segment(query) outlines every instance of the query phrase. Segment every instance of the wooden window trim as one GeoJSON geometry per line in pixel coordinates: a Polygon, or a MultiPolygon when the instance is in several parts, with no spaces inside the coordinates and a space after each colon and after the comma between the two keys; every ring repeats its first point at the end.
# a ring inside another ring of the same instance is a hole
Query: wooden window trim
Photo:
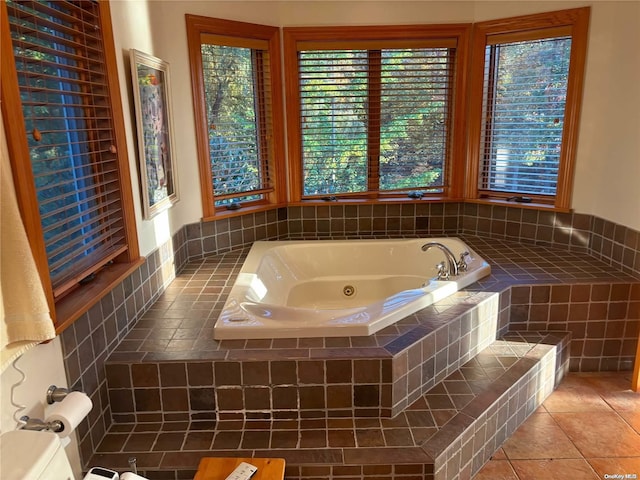
{"type": "Polygon", "coordinates": [[[128,160],[124,121],[118,76],[109,1],[103,0],[99,4],[104,50],[106,74],[111,102],[111,112],[114,131],[114,140],[118,155],[118,174],[122,203],[122,211],[127,250],[115,258],[113,265],[104,267],[96,281],[86,285],[80,285],[65,296],[55,299],[45,248],[31,163],[24,122],[16,120],[16,112],[22,112],[22,108],[16,70],[13,59],[13,49],[8,20],[8,11],[4,1],[0,7],[0,22],[2,34],[1,59],[2,76],[1,81],[2,114],[12,168],[12,175],[20,212],[56,330],[59,334],[111,290],[114,286],[141,265],[145,259],[140,257],[133,203],[132,183],[128,160]]]}
{"type": "MultiPolygon", "coordinates": [[[[297,56],[298,51],[307,47],[335,49],[365,46],[368,48],[405,45],[410,47],[423,46],[435,46],[440,39],[445,41],[438,46],[450,47],[456,45],[454,92],[450,141],[450,155],[446,163],[446,182],[449,186],[444,194],[425,195],[426,198],[437,200],[459,200],[463,197],[465,161],[465,128],[467,70],[471,24],[447,24],[443,25],[372,26],[356,27],[283,27],[284,57],[287,143],[289,160],[289,199],[292,204],[314,202],[321,202],[321,199],[303,198],[302,189],[302,175],[300,109],[300,99],[297,56]]],[[[337,201],[355,201],[353,200],[380,202],[398,200],[392,194],[384,192],[368,192],[352,195],[341,194],[337,201]]],[[[377,168],[377,162],[370,162],[370,170],[377,168]]],[[[369,187],[373,186],[369,171],[369,187]]],[[[408,200],[405,195],[402,200],[408,200]]]]}
{"type": "Polygon", "coordinates": [[[479,184],[481,159],[480,152],[482,124],[484,120],[482,116],[485,46],[500,42],[509,41],[521,41],[555,37],[570,34],[572,39],[563,135],[556,193],[555,197],[529,195],[533,201],[529,206],[560,211],[570,211],[583,85],[588,35],[590,7],[579,8],[482,22],[474,24],[472,45],[470,73],[472,79],[469,90],[469,113],[467,158],[468,162],[465,198],[480,203],[491,203],[515,205],[505,199],[510,195],[503,195],[497,192],[490,198],[480,198],[479,184]]]}
{"type": "Polygon", "coordinates": [[[367,118],[368,122],[367,151],[369,156],[368,161],[367,188],[368,192],[373,192],[378,191],[380,180],[379,176],[380,172],[380,163],[381,115],[382,85],[381,81],[382,69],[382,52],[379,48],[374,50],[368,50],[368,60],[369,78],[371,79],[370,88],[368,94],[368,107],[367,118]]]}
{"type": "Polygon", "coordinates": [[[286,182],[284,160],[284,132],[278,128],[274,128],[272,141],[273,153],[269,167],[270,177],[273,183],[273,189],[266,193],[264,200],[243,203],[241,209],[231,211],[225,208],[216,208],[214,204],[213,180],[209,163],[209,144],[205,94],[203,80],[203,67],[200,51],[201,35],[212,35],[216,38],[223,38],[240,47],[253,48],[266,42],[270,54],[271,72],[271,99],[272,125],[284,125],[282,89],[280,31],[277,27],[226,20],[187,14],[186,19],[189,59],[194,107],[200,188],[204,220],[210,220],[238,215],[252,212],[263,211],[286,205],[286,182]]]}

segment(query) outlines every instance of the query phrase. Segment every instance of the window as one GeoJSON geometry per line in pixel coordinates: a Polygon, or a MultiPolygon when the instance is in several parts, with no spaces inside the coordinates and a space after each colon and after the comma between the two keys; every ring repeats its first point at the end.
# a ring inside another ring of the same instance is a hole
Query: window
{"type": "Polygon", "coordinates": [[[4,122],[7,130],[17,191],[29,238],[35,246],[34,253],[51,306],[55,303],[58,326],[88,307],[86,297],[96,301],[101,297],[93,290],[81,300],[72,294],[104,268],[111,272],[106,276],[123,274],[139,256],[133,216],[129,174],[121,112],[114,108],[120,101],[115,68],[108,4],[102,2],[22,1],[8,0],[2,7],[3,55],[2,87],[4,122]],[[105,268],[113,262],[121,266],[105,268]]]}
{"type": "Polygon", "coordinates": [[[192,83],[196,117],[199,163],[204,216],[213,217],[243,207],[263,208],[284,203],[280,164],[283,160],[282,144],[282,130],[273,126],[282,124],[282,112],[279,49],[279,32],[278,28],[186,15],[192,73],[192,83]]]}
{"type": "Polygon", "coordinates": [[[549,39],[488,45],[486,49],[483,108],[483,132],[481,189],[528,194],[555,195],[564,120],[571,41],[571,37],[558,37],[549,39]]]}
{"type": "Polygon", "coordinates": [[[427,26],[351,28],[284,28],[285,63],[287,79],[288,129],[292,200],[328,198],[407,198],[407,192],[449,198],[459,196],[462,168],[454,168],[452,164],[462,161],[463,131],[459,124],[464,105],[464,78],[462,74],[466,53],[467,26],[448,26],[432,29],[427,26]]]}
{"type": "Polygon", "coordinates": [[[473,87],[472,121],[479,123],[472,126],[472,164],[477,176],[472,176],[471,197],[478,198],[525,201],[552,205],[560,209],[569,209],[572,169],[574,161],[585,54],[587,26],[589,10],[585,8],[476,24],[474,43],[473,87]]]}

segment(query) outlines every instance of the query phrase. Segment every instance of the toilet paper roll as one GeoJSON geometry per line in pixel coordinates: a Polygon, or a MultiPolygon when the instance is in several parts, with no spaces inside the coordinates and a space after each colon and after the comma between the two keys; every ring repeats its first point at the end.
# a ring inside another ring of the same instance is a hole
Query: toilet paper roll
{"type": "Polygon", "coordinates": [[[131,472],[125,472],[120,476],[120,480],[147,480],[147,478],[145,477],[140,476],[131,472]]]}
{"type": "Polygon", "coordinates": [[[63,401],[55,404],[49,411],[49,415],[46,419],[47,422],[60,421],[63,425],[63,430],[57,433],[61,437],[68,437],[71,433],[88,414],[92,408],[92,401],[85,393],[79,392],[70,392],[63,401]]]}

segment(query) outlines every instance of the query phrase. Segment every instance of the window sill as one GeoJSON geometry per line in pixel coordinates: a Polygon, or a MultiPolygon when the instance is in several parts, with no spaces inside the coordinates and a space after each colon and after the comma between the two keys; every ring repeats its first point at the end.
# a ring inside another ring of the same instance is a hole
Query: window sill
{"type": "Polygon", "coordinates": [[[372,198],[367,199],[359,198],[336,198],[335,200],[309,199],[305,199],[295,202],[291,202],[286,206],[307,206],[330,205],[356,205],[379,204],[409,204],[432,203],[457,203],[465,200],[461,198],[452,198],[436,196],[426,196],[417,199],[406,197],[372,198]]]}
{"type": "Polygon", "coordinates": [[[212,216],[205,216],[200,220],[203,222],[213,221],[228,218],[266,211],[288,206],[290,205],[284,202],[283,203],[273,204],[250,205],[241,207],[235,210],[231,210],[221,209],[212,216]]]}
{"type": "Polygon", "coordinates": [[[128,263],[117,263],[106,267],[99,273],[94,281],[86,285],[81,286],[58,301],[56,303],[56,323],[55,321],[56,334],[60,334],[74,322],[78,318],[87,311],[111,291],[115,286],[121,282],[138,268],[145,262],[145,257],[140,257],[136,260],[128,263]]]}
{"type": "Polygon", "coordinates": [[[549,211],[567,213],[569,213],[573,210],[569,208],[561,208],[554,205],[542,203],[536,203],[534,200],[530,203],[521,203],[513,201],[507,201],[506,199],[490,198],[485,198],[481,199],[465,199],[464,202],[469,203],[491,205],[495,205],[528,209],[544,210],[549,211]]]}

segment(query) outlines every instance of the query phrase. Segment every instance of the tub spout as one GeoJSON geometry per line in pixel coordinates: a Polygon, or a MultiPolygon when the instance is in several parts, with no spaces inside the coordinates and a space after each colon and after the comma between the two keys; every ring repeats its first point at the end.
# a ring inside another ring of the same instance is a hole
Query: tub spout
{"type": "Polygon", "coordinates": [[[447,279],[450,275],[457,276],[459,272],[459,266],[455,256],[448,247],[441,243],[437,242],[428,242],[421,246],[422,251],[427,251],[433,247],[437,248],[442,251],[445,256],[448,266],[441,266],[438,270],[438,279],[447,279]]]}

